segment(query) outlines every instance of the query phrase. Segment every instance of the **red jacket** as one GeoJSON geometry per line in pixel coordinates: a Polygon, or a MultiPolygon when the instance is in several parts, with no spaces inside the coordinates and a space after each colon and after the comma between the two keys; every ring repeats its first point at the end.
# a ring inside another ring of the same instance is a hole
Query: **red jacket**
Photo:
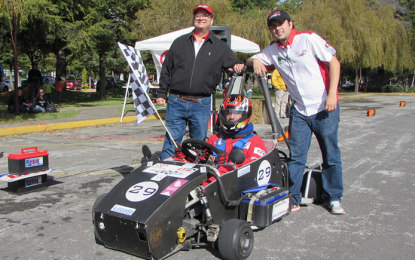
{"type": "MultiPolygon", "coordinates": [[[[267,153],[264,142],[258,135],[253,135],[250,139],[245,145],[243,151],[245,155],[245,161],[241,164],[236,165],[237,168],[247,164],[263,156],[267,153]]],[[[225,152],[230,153],[235,143],[243,138],[232,139],[234,138],[227,138],[221,140],[225,142],[225,152]]],[[[215,134],[208,138],[207,142],[215,146],[216,146],[216,142],[219,138],[219,134],[215,134]]],[[[218,170],[222,174],[228,172],[234,168],[227,166],[219,166],[218,170]]]]}

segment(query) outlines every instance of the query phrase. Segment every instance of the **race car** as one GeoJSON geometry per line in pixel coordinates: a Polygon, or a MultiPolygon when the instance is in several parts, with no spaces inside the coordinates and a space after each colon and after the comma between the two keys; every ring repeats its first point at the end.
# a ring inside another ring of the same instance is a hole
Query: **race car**
{"type": "MultiPolygon", "coordinates": [[[[151,154],[148,147],[144,146],[142,165],[130,173],[107,193],[98,197],[93,206],[93,219],[96,242],[110,248],[148,259],[164,259],[181,250],[209,247],[217,249],[224,259],[245,259],[252,253],[254,241],[253,230],[265,228],[290,213],[289,175],[286,165],[286,155],[277,148],[277,137],[283,132],[274,112],[265,79],[260,79],[261,87],[264,94],[266,106],[270,116],[273,135],[272,140],[264,140],[268,152],[261,158],[239,168],[233,166],[244,161],[244,153],[240,150],[234,148],[228,156],[234,169],[220,176],[215,159],[225,153],[209,143],[194,139],[183,140],[182,149],[187,161],[169,160],[160,161],[157,153],[151,154]],[[213,175],[216,181],[208,183],[205,181],[213,175]]],[[[228,94],[244,91],[242,87],[238,90],[230,89],[228,94]]]]}

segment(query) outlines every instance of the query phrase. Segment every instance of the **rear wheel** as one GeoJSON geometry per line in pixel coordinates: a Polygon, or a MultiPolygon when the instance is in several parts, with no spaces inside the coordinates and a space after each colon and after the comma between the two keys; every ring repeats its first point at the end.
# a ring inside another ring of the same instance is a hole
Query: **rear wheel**
{"type": "Polygon", "coordinates": [[[253,249],[254,240],[253,233],[248,223],[242,220],[238,219],[230,219],[224,223],[220,231],[218,242],[219,251],[223,258],[229,260],[234,260],[244,259],[248,258],[251,253],[253,249]]]}

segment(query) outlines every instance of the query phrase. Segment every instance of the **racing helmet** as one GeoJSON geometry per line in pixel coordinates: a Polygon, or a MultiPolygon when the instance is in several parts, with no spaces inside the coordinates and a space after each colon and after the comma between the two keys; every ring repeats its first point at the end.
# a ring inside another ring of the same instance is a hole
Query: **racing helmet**
{"type": "Polygon", "coordinates": [[[248,98],[243,95],[237,94],[233,94],[228,96],[224,99],[223,103],[220,107],[219,115],[219,119],[221,127],[225,133],[231,134],[235,134],[246,127],[250,121],[252,114],[252,107],[250,102],[248,98]],[[232,114],[241,115],[239,119],[235,120],[232,116],[228,120],[228,115],[232,114]]]}

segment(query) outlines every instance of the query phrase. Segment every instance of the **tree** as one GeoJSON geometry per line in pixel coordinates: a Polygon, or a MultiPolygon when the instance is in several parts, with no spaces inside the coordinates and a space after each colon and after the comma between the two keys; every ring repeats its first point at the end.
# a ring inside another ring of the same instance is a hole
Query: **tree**
{"type": "Polygon", "coordinates": [[[19,49],[21,53],[26,54],[29,58],[33,68],[33,64],[38,64],[48,56],[51,52],[51,48],[54,47],[55,32],[57,29],[57,25],[61,23],[60,17],[55,15],[55,6],[47,1],[36,1],[26,12],[27,20],[21,26],[18,34],[19,44],[19,49]]]}
{"type": "MultiPolygon", "coordinates": [[[[407,15],[403,17],[404,22],[405,21],[409,21],[411,26],[410,27],[410,40],[411,38],[413,42],[415,38],[415,0],[400,0],[400,3],[407,8],[407,15]]],[[[412,73],[411,87],[414,87],[415,81],[415,68],[408,73],[412,73]]],[[[412,57],[414,57],[415,51],[415,44],[412,44],[412,57]]]]}
{"type": "Polygon", "coordinates": [[[262,9],[273,9],[274,6],[277,1],[273,0],[232,0],[232,7],[234,10],[243,12],[249,9],[253,9],[254,7],[262,9]]]}
{"type": "MultiPolygon", "coordinates": [[[[19,23],[26,18],[25,13],[26,10],[29,9],[32,2],[21,0],[0,0],[0,8],[2,14],[8,22],[9,27],[10,31],[10,36],[12,44],[13,51],[14,75],[14,89],[17,90],[18,78],[18,71],[19,71],[18,67],[17,36],[19,23]]],[[[15,95],[16,99],[15,100],[15,114],[17,115],[19,114],[18,103],[18,95],[15,95]]]]}
{"type": "Polygon", "coordinates": [[[303,2],[295,16],[296,26],[304,30],[312,30],[323,36],[331,45],[335,46],[338,52],[338,56],[341,63],[354,68],[356,72],[355,87],[355,91],[358,91],[359,82],[361,81],[361,70],[366,68],[370,69],[381,68],[393,72],[400,72],[411,67],[414,63],[411,53],[411,45],[406,28],[403,23],[395,18],[395,10],[392,6],[382,4],[376,1],[369,2],[364,0],[309,0],[303,2]]]}
{"type": "Polygon", "coordinates": [[[92,3],[88,17],[84,21],[82,27],[85,33],[85,45],[95,50],[99,58],[99,84],[101,85],[96,87],[100,90],[100,99],[106,99],[105,87],[106,65],[109,54],[118,48],[117,41],[130,43],[132,40],[132,35],[130,32],[130,27],[131,21],[135,19],[135,14],[138,10],[147,6],[149,0],[123,0],[119,1],[115,0],[94,0],[92,3]]]}

